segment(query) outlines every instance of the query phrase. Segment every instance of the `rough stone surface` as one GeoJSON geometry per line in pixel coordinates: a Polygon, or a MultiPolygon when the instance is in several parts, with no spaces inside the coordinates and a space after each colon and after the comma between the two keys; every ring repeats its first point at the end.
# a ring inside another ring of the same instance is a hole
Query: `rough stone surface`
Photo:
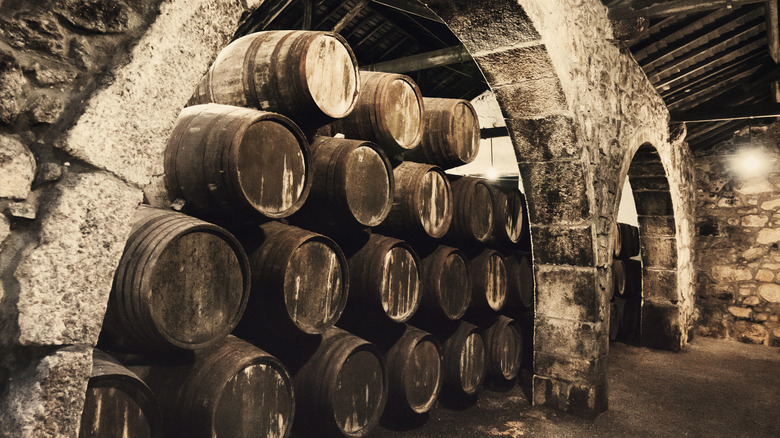
{"type": "Polygon", "coordinates": [[[163,174],[162,154],[176,117],[191,95],[193,88],[216,55],[231,39],[243,10],[239,0],[181,0],[163,3],[161,14],[131,53],[132,60],[126,65],[114,72],[115,80],[109,87],[99,92],[87,107],[85,113],[69,133],[64,150],[93,165],[111,171],[127,181],[142,186],[147,185],[153,176],[163,174]]]}
{"type": "Polygon", "coordinates": [[[122,2],[114,0],[60,0],[57,5],[57,13],[72,25],[87,31],[102,33],[116,33],[126,31],[129,26],[129,16],[127,8],[122,2]]]}
{"type": "Polygon", "coordinates": [[[58,120],[64,109],[64,103],[62,99],[58,97],[45,94],[37,97],[29,103],[27,110],[31,118],[34,123],[53,124],[58,120]]]}
{"type": "Polygon", "coordinates": [[[528,185],[527,196],[529,212],[532,223],[544,224],[567,223],[580,223],[591,215],[590,200],[587,190],[583,184],[587,171],[583,164],[578,162],[546,162],[532,164],[520,163],[519,167],[524,183],[528,185]]]}
{"type": "Polygon", "coordinates": [[[10,216],[15,218],[32,220],[36,218],[37,214],[37,206],[31,202],[25,201],[18,202],[13,202],[8,204],[7,211],[10,216]]]}
{"type": "Polygon", "coordinates": [[[76,78],[77,74],[73,71],[47,67],[36,66],[34,76],[37,83],[43,86],[49,86],[70,83],[76,78]]]}
{"type": "Polygon", "coordinates": [[[594,266],[592,247],[592,227],[570,227],[538,226],[534,225],[531,230],[532,237],[537,253],[536,263],[545,264],[587,266],[594,266]]]}
{"type": "Polygon", "coordinates": [[[776,284],[762,284],[758,289],[760,296],[765,300],[771,303],[780,303],[780,285],[776,284]]]}
{"type": "Polygon", "coordinates": [[[20,49],[41,51],[61,59],[66,53],[65,41],[61,28],[51,13],[47,11],[22,11],[10,17],[3,17],[2,22],[3,33],[9,40],[10,46],[20,49]]]}
{"type": "Polygon", "coordinates": [[[0,134],[0,198],[22,199],[26,199],[29,194],[36,170],[36,163],[34,155],[30,152],[28,148],[16,139],[12,137],[0,134]]]}
{"type": "Polygon", "coordinates": [[[510,132],[518,161],[523,162],[542,161],[556,159],[580,159],[580,147],[577,143],[575,128],[571,117],[560,115],[553,115],[542,118],[516,119],[507,119],[507,124],[510,128],[510,132]]]}
{"type": "MultiPolygon", "coordinates": [[[[10,222],[8,218],[4,214],[0,214],[0,251],[2,251],[6,238],[11,234],[10,226],[10,222]]],[[[2,293],[0,290],[0,301],[2,298],[2,293]]]]}
{"type": "MultiPolygon", "coordinates": [[[[780,267],[778,263],[780,236],[780,200],[776,187],[780,187],[780,168],[771,165],[766,174],[743,180],[730,171],[733,153],[748,136],[746,129],[733,139],[714,146],[710,151],[697,157],[695,162],[697,197],[697,223],[702,224],[697,231],[696,241],[699,290],[725,287],[739,291],[739,296],[720,297],[703,294],[698,297],[697,306],[701,310],[697,330],[700,334],[733,339],[745,342],[772,345],[765,334],[780,327],[777,320],[780,315],[780,285],[776,284],[780,276],[780,267]]],[[[754,142],[764,145],[768,160],[780,160],[780,122],[753,129],[754,142]]]]}
{"type": "Polygon", "coordinates": [[[9,124],[13,122],[21,111],[23,104],[19,101],[22,99],[23,87],[26,81],[16,59],[13,55],[0,49],[0,124],[9,124]]]}
{"type": "Polygon", "coordinates": [[[142,199],[142,191],[129,187],[105,173],[90,174],[70,174],[59,184],[58,189],[61,194],[42,219],[42,227],[39,244],[28,252],[16,270],[15,277],[19,283],[18,322],[20,333],[19,344],[30,345],[96,344],[113,276],[113,271],[120,257],[130,228],[132,215],[142,199]],[[81,275],[72,275],[76,271],[81,275]]]}
{"type": "Polygon", "coordinates": [[[679,289],[677,283],[677,272],[674,270],[659,270],[650,268],[644,270],[642,282],[643,294],[643,298],[651,298],[668,302],[676,302],[680,300],[679,289]]]}
{"type": "Polygon", "coordinates": [[[558,269],[548,266],[539,266],[535,273],[537,301],[536,310],[537,314],[552,318],[566,319],[574,321],[598,321],[601,316],[600,310],[605,307],[602,296],[590,293],[594,286],[596,280],[595,269],[558,269]]]}
{"type": "Polygon", "coordinates": [[[34,438],[43,437],[77,437],[80,418],[92,365],[92,349],[85,346],[68,346],[60,349],[36,361],[16,374],[9,383],[6,391],[0,395],[0,436],[7,437],[34,438]]]}

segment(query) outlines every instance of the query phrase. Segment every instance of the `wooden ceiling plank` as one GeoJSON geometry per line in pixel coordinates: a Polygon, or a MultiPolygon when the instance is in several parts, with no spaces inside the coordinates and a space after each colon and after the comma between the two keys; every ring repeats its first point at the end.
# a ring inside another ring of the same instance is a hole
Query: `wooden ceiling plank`
{"type": "Polygon", "coordinates": [[[313,0],[303,0],[303,9],[301,29],[304,30],[309,30],[311,29],[313,14],[313,0]]]}
{"type": "Polygon", "coordinates": [[[386,58],[389,55],[410,38],[406,35],[403,35],[402,37],[397,40],[397,42],[387,49],[384,54],[381,55],[377,61],[379,62],[386,58]]]}
{"type": "Polygon", "coordinates": [[[609,18],[615,20],[641,17],[652,18],[664,17],[679,14],[690,14],[712,10],[720,8],[731,8],[749,4],[761,3],[767,0],[684,0],[668,1],[657,3],[647,6],[647,0],[632,0],[626,5],[613,8],[609,10],[609,18]]]}
{"type": "Polygon", "coordinates": [[[751,104],[711,110],[682,111],[678,112],[674,111],[670,112],[671,123],[700,123],[718,121],[722,121],[745,120],[750,119],[780,117],[780,104],[774,102],[769,104],[751,104]]]}
{"type": "MultiPolygon", "coordinates": [[[[725,55],[715,58],[709,61],[704,61],[685,69],[681,69],[675,74],[662,78],[657,75],[647,75],[657,89],[665,89],[672,84],[698,73],[699,74],[710,69],[723,64],[752,51],[759,47],[763,47],[765,43],[763,38],[754,37],[746,43],[734,40],[729,42],[736,44],[743,43],[744,45],[738,49],[731,51],[725,55]]],[[[716,53],[718,49],[711,49],[706,52],[707,56],[711,58],[712,54],[716,53]]],[[[718,48],[724,50],[729,47],[718,48]]],[[[680,63],[679,67],[685,63],[680,63]]]]}
{"type": "Polygon", "coordinates": [[[382,22],[378,23],[374,29],[369,32],[362,37],[357,43],[352,45],[353,49],[357,48],[363,44],[370,38],[376,34],[377,32],[388,24],[385,20],[382,22]]]}
{"type": "Polygon", "coordinates": [[[335,33],[339,33],[353,20],[368,6],[369,0],[360,0],[357,4],[350,9],[333,27],[331,31],[335,33]]]}
{"type": "MultiPolygon", "coordinates": [[[[665,35],[653,43],[633,54],[638,61],[643,60],[654,55],[658,55],[662,48],[665,48],[672,44],[676,43],[680,39],[693,33],[707,25],[711,24],[716,21],[732,13],[732,11],[727,9],[721,9],[709,14],[701,19],[694,22],[674,32],[665,35]]],[[[647,62],[639,62],[644,65],[647,62]]]]}
{"type": "Polygon", "coordinates": [[[689,141],[689,146],[693,152],[702,152],[711,149],[718,144],[733,137],[734,133],[742,129],[750,124],[750,122],[741,120],[727,123],[719,127],[719,129],[711,131],[707,134],[694,139],[696,141],[689,141]]]}
{"type": "Polygon", "coordinates": [[[312,29],[317,30],[337,13],[341,9],[349,4],[350,0],[344,0],[324,14],[324,16],[314,25],[312,29]]]}
{"type": "Polygon", "coordinates": [[[369,14],[361,20],[347,35],[344,35],[344,38],[348,40],[352,38],[357,32],[367,26],[375,17],[371,14],[369,14]]]}
{"type": "Polygon", "coordinates": [[[441,66],[456,64],[464,62],[471,61],[471,56],[466,48],[461,45],[405,57],[365,66],[361,66],[361,70],[386,72],[391,73],[405,73],[418,71],[441,66]]]}
{"type": "Polygon", "coordinates": [[[695,105],[711,100],[739,86],[741,81],[748,78],[756,72],[760,66],[756,67],[734,75],[718,82],[702,88],[701,90],[675,102],[667,102],[667,108],[671,110],[674,109],[684,109],[679,107],[684,106],[688,103],[695,105]]]}
{"type": "Polygon", "coordinates": [[[734,74],[745,68],[745,65],[756,61],[766,57],[766,53],[760,48],[737,58],[720,66],[715,70],[699,76],[694,79],[661,93],[661,97],[669,104],[669,99],[673,99],[680,94],[685,94],[685,89],[697,88],[695,89],[708,87],[714,82],[718,81],[713,78],[722,74],[734,74]]]}
{"type": "MultiPolygon", "coordinates": [[[[664,62],[671,62],[677,57],[684,56],[685,53],[691,52],[705,45],[709,42],[721,37],[739,27],[762,17],[763,11],[759,8],[732,20],[690,41],[683,43],[669,51],[656,53],[654,57],[641,63],[644,69],[652,69],[664,62]]],[[[670,36],[670,41],[677,42],[686,35],[681,34],[674,37],[670,36]]]]}

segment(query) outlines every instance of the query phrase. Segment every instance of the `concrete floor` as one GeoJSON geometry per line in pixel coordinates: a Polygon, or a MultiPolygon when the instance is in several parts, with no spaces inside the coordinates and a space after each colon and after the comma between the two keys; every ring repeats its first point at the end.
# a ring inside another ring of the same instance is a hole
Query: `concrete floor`
{"type": "Polygon", "coordinates": [[[780,437],[780,349],[702,338],[697,338],[680,353],[661,352],[617,343],[611,346],[609,383],[610,393],[610,409],[591,422],[546,408],[531,407],[519,386],[504,392],[484,390],[475,403],[464,410],[437,406],[423,425],[407,425],[410,430],[402,431],[381,427],[370,435],[374,438],[390,438],[445,437],[449,438],[512,437],[749,437],[780,437]]]}

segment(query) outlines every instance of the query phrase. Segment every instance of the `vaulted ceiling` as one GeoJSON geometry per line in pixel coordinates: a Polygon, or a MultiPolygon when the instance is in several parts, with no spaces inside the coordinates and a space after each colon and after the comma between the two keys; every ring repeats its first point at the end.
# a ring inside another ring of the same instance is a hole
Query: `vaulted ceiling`
{"type": "MultiPolygon", "coordinates": [[[[674,123],[686,122],[688,129],[687,141],[693,151],[704,151],[749,125],[773,121],[780,113],[779,69],[780,45],[778,34],[778,0],[602,0],[622,34],[619,42],[630,50],[668,106],[674,123]]],[[[472,99],[489,88],[481,72],[455,36],[441,20],[416,0],[268,0],[251,16],[244,21],[236,36],[262,30],[285,29],[331,30],[344,36],[354,51],[361,68],[406,74],[416,80],[424,96],[472,99]]]]}

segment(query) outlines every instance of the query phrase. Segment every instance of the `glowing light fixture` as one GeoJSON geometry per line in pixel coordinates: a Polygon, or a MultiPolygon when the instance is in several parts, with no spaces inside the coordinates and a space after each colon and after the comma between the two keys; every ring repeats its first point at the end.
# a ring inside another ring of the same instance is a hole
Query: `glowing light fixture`
{"type": "Polygon", "coordinates": [[[774,161],[760,146],[753,143],[752,138],[752,126],[749,124],[749,137],[748,144],[743,147],[733,156],[732,163],[732,169],[740,178],[745,179],[763,177],[767,175],[770,171],[774,161]]]}

